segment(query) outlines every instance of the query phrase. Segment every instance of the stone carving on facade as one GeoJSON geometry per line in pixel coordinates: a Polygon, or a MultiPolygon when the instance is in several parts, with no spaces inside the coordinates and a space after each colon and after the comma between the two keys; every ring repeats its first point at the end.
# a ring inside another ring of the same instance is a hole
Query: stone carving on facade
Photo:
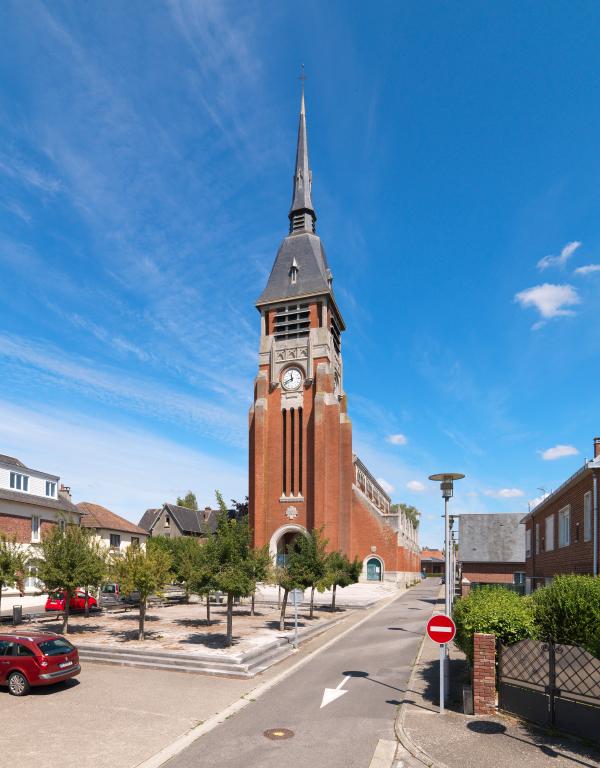
{"type": "Polygon", "coordinates": [[[298,511],[295,506],[289,505],[291,506],[288,506],[285,512],[286,517],[291,520],[295,519],[298,515],[298,511]]]}

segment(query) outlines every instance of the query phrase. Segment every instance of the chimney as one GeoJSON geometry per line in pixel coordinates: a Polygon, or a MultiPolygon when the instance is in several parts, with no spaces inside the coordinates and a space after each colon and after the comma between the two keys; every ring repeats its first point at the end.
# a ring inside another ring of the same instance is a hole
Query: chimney
{"type": "Polygon", "coordinates": [[[594,458],[598,458],[600,455],[600,437],[595,437],[594,440],[594,458]]]}
{"type": "Polygon", "coordinates": [[[66,496],[71,502],[71,488],[62,484],[61,483],[59,491],[62,495],[66,496]]]}
{"type": "Polygon", "coordinates": [[[205,507],[204,512],[204,518],[205,522],[210,516],[212,509],[211,511],[211,507],[205,507]]]}

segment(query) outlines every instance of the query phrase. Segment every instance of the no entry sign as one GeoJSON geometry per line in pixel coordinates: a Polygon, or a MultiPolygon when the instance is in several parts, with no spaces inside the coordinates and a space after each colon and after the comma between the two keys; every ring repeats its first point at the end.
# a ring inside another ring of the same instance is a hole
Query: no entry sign
{"type": "Polygon", "coordinates": [[[454,638],[456,630],[455,624],[451,618],[443,614],[439,614],[432,617],[427,624],[427,634],[432,641],[439,644],[444,644],[449,642],[454,638]]]}

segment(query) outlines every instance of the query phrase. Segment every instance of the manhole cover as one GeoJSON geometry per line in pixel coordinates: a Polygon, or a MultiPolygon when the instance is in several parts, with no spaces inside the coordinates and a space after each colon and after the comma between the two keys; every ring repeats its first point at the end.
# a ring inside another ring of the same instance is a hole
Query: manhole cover
{"type": "Polygon", "coordinates": [[[294,732],[292,730],[285,728],[275,728],[273,729],[269,729],[263,732],[264,736],[272,740],[281,740],[290,738],[294,736],[294,732]]]}

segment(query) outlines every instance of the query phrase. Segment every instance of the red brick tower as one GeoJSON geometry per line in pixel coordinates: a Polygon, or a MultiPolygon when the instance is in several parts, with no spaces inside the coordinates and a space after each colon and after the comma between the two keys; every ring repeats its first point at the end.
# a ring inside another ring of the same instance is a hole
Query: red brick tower
{"type": "Polygon", "coordinates": [[[360,556],[375,574],[375,561],[380,561],[379,575],[418,570],[399,562],[399,516],[390,512],[390,499],[352,453],[352,427],[346,412],[341,351],[341,333],[346,329],[332,289],[333,279],[320,238],[316,234],[316,215],[311,196],[312,176],[309,166],[304,99],[302,94],[289,232],[279,248],[268,282],[256,304],[261,316],[259,367],[249,419],[250,443],[249,470],[250,521],[256,546],[269,544],[273,555],[283,556],[295,535],[322,527],[331,549],[341,549],[351,557],[360,556]]]}

